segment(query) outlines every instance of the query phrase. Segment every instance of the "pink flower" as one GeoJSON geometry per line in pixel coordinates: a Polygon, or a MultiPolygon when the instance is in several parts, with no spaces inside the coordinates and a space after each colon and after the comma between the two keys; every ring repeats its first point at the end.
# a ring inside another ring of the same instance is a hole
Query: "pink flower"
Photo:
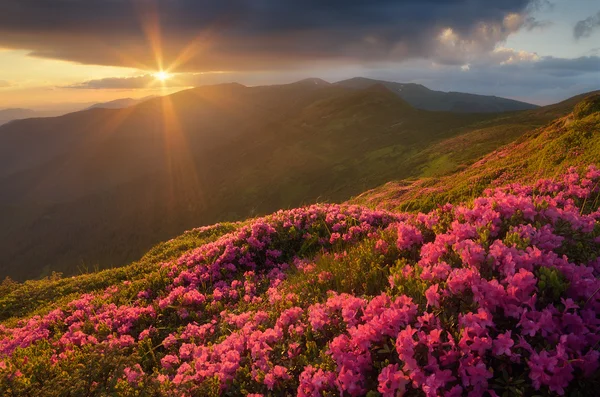
{"type": "Polygon", "coordinates": [[[557,358],[549,355],[548,351],[542,351],[540,354],[533,352],[528,363],[530,370],[529,376],[531,379],[534,387],[537,391],[543,385],[548,385],[552,379],[553,374],[558,362],[557,358]]]}
{"type": "Polygon", "coordinates": [[[394,397],[403,395],[407,385],[410,381],[408,377],[400,370],[398,364],[390,364],[383,369],[378,377],[379,385],[377,390],[385,397],[394,397]]]}
{"type": "Polygon", "coordinates": [[[511,337],[511,332],[510,330],[503,334],[499,334],[497,338],[493,342],[493,349],[492,351],[494,355],[499,356],[504,354],[510,357],[512,353],[511,352],[511,347],[515,344],[511,337]]]}
{"type": "Polygon", "coordinates": [[[389,244],[384,240],[383,239],[379,239],[376,243],[375,245],[375,249],[379,252],[383,254],[387,254],[389,248],[389,244]]]}
{"type": "Polygon", "coordinates": [[[161,364],[164,368],[168,369],[173,368],[179,364],[179,359],[177,356],[173,355],[167,355],[161,359],[161,364]]]}
{"type": "Polygon", "coordinates": [[[300,353],[300,344],[295,342],[289,344],[287,353],[289,358],[293,358],[299,355],[300,353]]]}
{"type": "Polygon", "coordinates": [[[332,273],[324,271],[324,272],[319,273],[318,278],[319,282],[322,283],[326,282],[332,279],[333,277],[332,273]]]}
{"type": "Polygon", "coordinates": [[[439,285],[435,284],[431,286],[425,291],[425,296],[427,300],[427,306],[436,307],[434,308],[439,308],[440,304],[440,294],[438,293],[439,285]]]}
{"type": "Polygon", "coordinates": [[[297,391],[297,397],[320,397],[322,396],[321,392],[328,390],[332,390],[334,387],[334,382],[336,378],[334,373],[320,369],[316,369],[308,364],[304,369],[299,378],[299,385],[297,391]]]}
{"type": "Polygon", "coordinates": [[[133,368],[127,366],[124,370],[124,375],[126,379],[129,383],[137,383],[138,381],[144,373],[140,365],[136,364],[133,368]]]}
{"type": "Polygon", "coordinates": [[[340,233],[332,233],[329,240],[331,244],[333,244],[339,240],[341,239],[341,237],[340,233]]]}
{"type": "Polygon", "coordinates": [[[266,385],[269,390],[273,390],[274,387],[276,383],[276,378],[274,374],[270,373],[269,373],[265,375],[264,380],[264,384],[266,385]]]}
{"type": "Polygon", "coordinates": [[[409,224],[403,223],[398,225],[397,234],[397,247],[401,250],[409,249],[411,247],[416,244],[419,244],[423,242],[423,237],[419,229],[409,224]]]}
{"type": "Polygon", "coordinates": [[[455,244],[454,247],[455,251],[459,254],[463,263],[469,266],[474,268],[478,268],[485,262],[486,254],[485,250],[480,245],[476,243],[472,240],[464,240],[455,244]]]}

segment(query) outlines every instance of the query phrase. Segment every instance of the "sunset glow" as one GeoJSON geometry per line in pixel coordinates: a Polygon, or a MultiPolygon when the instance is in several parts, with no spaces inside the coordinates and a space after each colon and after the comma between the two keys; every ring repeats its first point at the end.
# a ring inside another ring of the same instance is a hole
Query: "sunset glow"
{"type": "Polygon", "coordinates": [[[356,76],[424,85],[431,89],[503,96],[538,104],[547,104],[597,87],[600,53],[596,44],[600,38],[598,9],[593,2],[584,0],[539,2],[540,6],[533,0],[519,0],[491,10],[483,2],[469,7],[459,0],[449,8],[445,19],[439,22],[420,2],[398,2],[389,7],[378,2],[357,6],[348,11],[352,29],[348,31],[346,18],[339,18],[326,6],[301,7],[291,4],[284,6],[268,0],[262,6],[249,4],[246,10],[217,2],[205,7],[193,4],[178,6],[178,2],[142,1],[105,3],[100,0],[79,1],[67,12],[67,8],[48,13],[44,1],[33,0],[20,11],[5,1],[0,6],[0,108],[66,109],[85,108],[88,104],[128,97],[132,98],[163,94],[195,86],[232,82],[250,85],[287,83],[316,76],[328,81],[338,81],[356,76]],[[275,24],[265,23],[277,14],[282,19],[275,24]],[[407,29],[394,29],[398,23],[407,29]]]}
{"type": "Polygon", "coordinates": [[[171,76],[172,75],[167,72],[163,71],[160,71],[156,73],[155,72],[154,76],[157,80],[161,81],[165,82],[164,81],[168,80],[171,76]]]}
{"type": "Polygon", "coordinates": [[[399,397],[593,396],[600,387],[600,41],[600,6],[593,0],[310,0],[0,0],[0,396],[34,396],[399,397]]]}

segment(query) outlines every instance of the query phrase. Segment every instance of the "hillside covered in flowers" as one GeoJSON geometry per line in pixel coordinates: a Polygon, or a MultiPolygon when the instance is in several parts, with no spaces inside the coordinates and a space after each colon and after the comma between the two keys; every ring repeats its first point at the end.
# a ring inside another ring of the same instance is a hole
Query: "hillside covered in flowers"
{"type": "Polygon", "coordinates": [[[594,396],[600,388],[600,170],[595,166],[600,160],[600,95],[583,100],[572,113],[454,174],[417,182],[410,187],[389,184],[357,198],[353,204],[318,204],[235,223],[222,223],[189,231],[152,249],[139,261],[128,266],[65,278],[58,275],[18,284],[7,279],[0,286],[0,395],[15,396],[371,396],[594,396]]]}
{"type": "Polygon", "coordinates": [[[208,227],[193,231],[204,242],[173,260],[136,272],[109,287],[35,310],[23,318],[6,319],[0,329],[0,395],[236,396],[410,396],[593,395],[600,385],[600,210],[600,170],[592,166],[578,170],[573,168],[559,178],[540,180],[531,185],[513,184],[487,191],[467,205],[443,205],[428,213],[395,213],[349,205],[318,205],[286,211],[241,223],[208,227]]]}

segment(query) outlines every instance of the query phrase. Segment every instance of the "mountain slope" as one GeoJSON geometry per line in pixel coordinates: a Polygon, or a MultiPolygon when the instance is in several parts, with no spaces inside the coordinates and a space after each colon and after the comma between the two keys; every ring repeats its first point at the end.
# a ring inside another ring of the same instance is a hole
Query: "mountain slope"
{"type": "MultiPolygon", "coordinates": [[[[456,202],[480,195],[487,188],[514,182],[532,183],[538,177],[553,177],[562,173],[570,166],[580,166],[598,162],[600,158],[600,92],[581,95],[556,105],[535,111],[545,114],[555,114],[573,106],[576,101],[575,113],[559,118],[547,126],[529,132],[514,142],[495,151],[470,166],[463,165],[462,170],[444,176],[430,177],[426,172],[421,174],[422,178],[392,182],[364,193],[352,200],[355,203],[397,210],[429,210],[441,202],[456,202]]],[[[473,141],[473,137],[468,134],[451,139],[442,145],[436,145],[428,151],[433,157],[453,146],[458,159],[464,155],[464,151],[473,141]]]]}
{"type": "Polygon", "coordinates": [[[600,226],[597,203],[592,200],[600,194],[600,171],[593,166],[579,174],[573,171],[558,179],[538,181],[534,187],[521,185],[496,189],[469,205],[448,206],[417,216],[344,205],[316,205],[277,213],[241,223],[199,228],[154,249],[139,264],[67,279],[53,278],[22,284],[6,282],[0,286],[0,393],[4,395],[134,395],[264,396],[269,395],[407,395],[593,395],[600,385],[598,341],[600,226]]]}
{"type": "MultiPolygon", "coordinates": [[[[374,210],[354,205],[323,204],[277,212],[264,217],[194,229],[151,250],[140,261],[124,267],[68,278],[56,276],[20,284],[7,280],[0,285],[0,395],[228,395],[232,396],[299,395],[466,395],[593,395],[600,385],[599,319],[600,297],[600,170],[587,162],[599,159],[600,94],[579,102],[573,113],[529,134],[465,170],[443,178],[445,189],[467,204],[437,202],[436,210],[418,214],[374,210]],[[476,197],[470,194],[491,181],[470,179],[471,175],[498,175],[498,171],[511,173],[495,181],[498,186],[476,197]],[[571,165],[580,166],[561,175],[555,173],[571,165]],[[529,180],[531,184],[504,184],[518,179],[529,180]],[[540,172],[553,178],[535,180],[540,172]],[[474,186],[470,193],[462,188],[466,183],[474,186]]],[[[333,99],[309,111],[322,113],[324,104],[339,111],[333,99]]],[[[423,184],[415,194],[426,197],[434,193],[423,184]]],[[[360,98],[381,105],[366,92],[360,98]]]]}
{"type": "Polygon", "coordinates": [[[105,108],[103,109],[119,109],[136,105],[143,102],[156,97],[155,95],[152,95],[141,98],[134,99],[132,98],[124,98],[113,100],[108,102],[98,103],[91,106],[87,109],[105,108]]]}
{"type": "Polygon", "coordinates": [[[445,111],[465,113],[486,113],[505,112],[534,109],[539,106],[523,102],[499,97],[472,94],[456,92],[444,92],[431,90],[422,85],[411,83],[407,84],[370,79],[358,77],[338,82],[335,84],[345,87],[357,89],[363,89],[377,84],[381,84],[416,108],[433,111],[445,111]]]}
{"type": "Polygon", "coordinates": [[[22,119],[35,116],[36,112],[30,109],[15,108],[13,109],[0,109],[0,125],[4,124],[10,121],[18,119],[22,119]]]}
{"type": "Polygon", "coordinates": [[[55,106],[55,108],[50,110],[37,110],[16,108],[14,109],[0,109],[0,125],[6,124],[12,121],[33,118],[47,118],[61,116],[71,112],[78,111],[85,106],[82,104],[64,104],[55,106]]]}
{"type": "Polygon", "coordinates": [[[71,274],[91,269],[122,265],[138,258],[156,242],[168,239],[189,228],[219,221],[235,220],[320,200],[342,201],[392,179],[416,176],[430,163],[429,157],[421,154],[437,143],[475,131],[490,141],[469,154],[475,159],[527,131],[547,122],[554,115],[542,111],[497,115],[431,112],[415,109],[380,84],[360,91],[310,80],[293,84],[251,88],[236,84],[202,87],[151,100],[125,109],[93,109],[52,119],[23,120],[0,128],[0,215],[4,224],[0,231],[0,273],[19,279],[35,277],[55,270],[71,274]]]}

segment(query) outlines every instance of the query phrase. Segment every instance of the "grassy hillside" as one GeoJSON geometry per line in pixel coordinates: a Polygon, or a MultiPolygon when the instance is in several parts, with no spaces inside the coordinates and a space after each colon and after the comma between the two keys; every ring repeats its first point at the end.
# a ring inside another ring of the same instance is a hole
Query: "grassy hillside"
{"type": "Polygon", "coordinates": [[[2,287],[2,304],[11,307],[18,318],[6,319],[0,329],[0,392],[5,395],[76,396],[125,395],[331,396],[440,395],[591,395],[600,385],[598,341],[600,229],[598,206],[591,203],[600,195],[600,172],[592,167],[581,176],[572,172],[554,181],[539,181],[535,188],[519,185],[489,193],[470,206],[448,206],[418,217],[350,206],[322,205],[281,212],[239,225],[223,225],[199,230],[156,249],[144,263],[67,280],[52,279],[2,287]],[[199,246],[181,254],[187,244],[199,246]],[[37,307],[29,305],[37,291],[37,307]]]}
{"type": "MultiPolygon", "coordinates": [[[[22,284],[6,281],[0,286],[0,393],[6,395],[79,396],[125,395],[327,396],[460,395],[577,396],[594,395],[600,384],[600,170],[589,163],[599,160],[596,135],[600,129],[600,95],[583,100],[569,116],[563,117],[457,173],[434,179],[438,190],[413,191],[415,209],[427,208],[432,197],[447,197],[468,203],[455,205],[437,201],[434,211],[418,214],[375,210],[353,205],[319,205],[278,212],[265,217],[195,229],[154,248],[138,262],[128,266],[69,278],[54,277],[22,284]],[[521,179],[531,184],[504,184],[521,179]],[[480,194],[474,191],[498,185],[480,194]],[[535,180],[541,173],[551,178],[535,180]]],[[[381,205],[385,201],[371,193],[364,196],[381,205]]]]}
{"type": "Polygon", "coordinates": [[[48,275],[54,270],[69,274],[121,265],[136,260],[153,245],[194,227],[224,221],[233,221],[317,201],[342,201],[392,179],[418,176],[424,168],[453,170],[464,159],[473,160],[530,129],[547,123],[557,111],[565,114],[573,109],[566,106],[561,110],[538,109],[526,112],[499,115],[461,114],[417,110],[380,85],[358,90],[308,80],[283,86],[249,87],[233,84],[192,89],[123,109],[95,109],[50,119],[23,120],[0,128],[0,214],[3,226],[0,230],[0,273],[20,280],[48,275]],[[442,143],[469,133],[475,134],[482,143],[466,153],[460,145],[442,143]],[[453,148],[448,156],[432,162],[436,145],[453,148]]]}
{"type": "MultiPolygon", "coordinates": [[[[487,188],[501,185],[512,182],[523,182],[530,183],[539,177],[554,177],[564,172],[571,166],[580,166],[598,162],[600,158],[600,114],[596,110],[600,101],[600,94],[589,94],[586,99],[577,96],[578,103],[573,114],[562,117],[547,125],[524,134],[514,142],[491,153],[470,166],[464,164],[472,157],[469,152],[478,148],[472,142],[478,142],[477,131],[450,139],[444,145],[436,145],[426,151],[435,161],[423,170],[421,178],[396,181],[366,192],[351,200],[354,203],[396,210],[427,211],[444,202],[458,202],[478,196],[487,188]],[[456,166],[463,163],[461,171],[444,176],[430,177],[445,169],[440,163],[456,166]],[[441,155],[447,147],[451,148],[450,155],[441,155]]],[[[550,113],[556,115],[566,106],[572,106],[572,101],[547,109],[550,113]]],[[[483,140],[485,145],[491,142],[483,140]]]]}

